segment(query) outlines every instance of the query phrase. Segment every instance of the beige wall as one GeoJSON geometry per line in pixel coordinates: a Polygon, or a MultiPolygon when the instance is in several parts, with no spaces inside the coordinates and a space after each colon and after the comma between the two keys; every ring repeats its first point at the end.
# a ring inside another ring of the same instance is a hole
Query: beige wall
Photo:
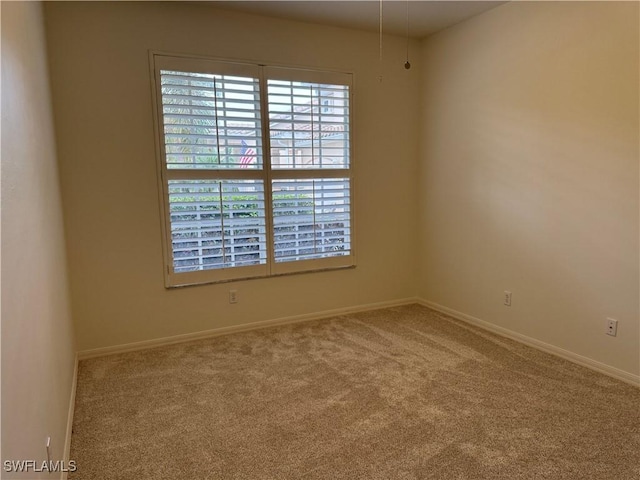
{"type": "MultiPolygon", "coordinates": [[[[61,203],[56,164],[55,144],[51,113],[43,19],[40,3],[31,2],[1,2],[2,62],[2,147],[2,252],[2,341],[2,459],[46,461],[46,436],[52,437],[52,460],[62,459],[64,447],[75,357],[74,337],[69,306],[61,203]]],[[[48,475],[30,473],[20,478],[52,478],[48,475]]]]}
{"type": "Polygon", "coordinates": [[[73,307],[81,350],[331,309],[416,296],[629,372],[639,374],[639,238],[638,3],[512,3],[496,9],[427,39],[410,73],[402,69],[403,39],[386,38],[383,84],[378,83],[377,35],[224,12],[203,5],[50,3],[45,7],[59,151],[59,161],[73,300],[68,302],[65,248],[41,9],[39,3],[2,3],[2,459],[45,459],[45,437],[52,436],[54,459],[62,458],[74,362],[75,341],[70,312],[73,307]],[[148,62],[148,49],[353,71],[356,75],[355,120],[356,199],[358,268],[352,270],[168,290],[164,289],[148,62]],[[620,320],[618,338],[603,334],[606,316],[620,320]],[[240,304],[227,304],[228,289],[239,289],[240,304]],[[502,306],[502,291],[513,291],[513,307],[502,306]]]}
{"type": "Polygon", "coordinates": [[[420,168],[420,248],[422,252],[420,294],[425,299],[637,375],[639,371],[639,108],[639,5],[635,2],[512,2],[428,38],[423,44],[422,110],[420,168]],[[619,319],[618,337],[604,334],[605,317],[619,319]],[[513,291],[513,307],[502,306],[503,290],[513,291]]]}
{"type": "Polygon", "coordinates": [[[390,37],[386,40],[384,82],[378,82],[378,35],[226,12],[195,3],[58,2],[46,4],[52,83],[71,278],[72,301],[80,351],[258,321],[415,296],[417,227],[415,223],[417,190],[416,173],[418,107],[413,94],[417,91],[418,69],[404,70],[404,40],[390,37]],[[355,140],[354,147],[357,269],[168,290],[164,289],[148,56],[149,49],[351,71],[355,73],[355,140]],[[228,304],[228,289],[238,289],[239,304],[228,304]]]}
{"type": "Polygon", "coordinates": [[[191,3],[55,3],[46,6],[50,59],[74,311],[80,351],[294,315],[416,296],[634,374],[639,372],[638,117],[638,5],[634,3],[513,2],[434,35],[422,43],[422,54],[410,72],[403,70],[404,42],[399,38],[385,38],[384,82],[379,84],[377,35],[246,15],[191,3]],[[355,73],[356,242],[358,265],[357,269],[169,290],[164,289],[148,60],[149,49],[350,71],[355,73]],[[605,316],[619,319],[619,336],[614,338],[603,334],[605,316]],[[228,305],[228,289],[239,289],[240,303],[228,305]],[[513,291],[513,307],[502,306],[502,291],[513,291]]]}

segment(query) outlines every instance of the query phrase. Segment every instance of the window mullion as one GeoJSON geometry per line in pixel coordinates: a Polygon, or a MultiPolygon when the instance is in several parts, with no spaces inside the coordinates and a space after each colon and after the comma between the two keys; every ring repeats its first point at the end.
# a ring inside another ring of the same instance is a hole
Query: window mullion
{"type": "Polygon", "coordinates": [[[268,91],[266,70],[263,65],[260,69],[259,90],[262,136],[263,167],[262,176],[264,181],[265,221],[266,235],[267,261],[268,275],[272,274],[275,261],[275,247],[273,217],[272,180],[270,135],[268,91]]]}

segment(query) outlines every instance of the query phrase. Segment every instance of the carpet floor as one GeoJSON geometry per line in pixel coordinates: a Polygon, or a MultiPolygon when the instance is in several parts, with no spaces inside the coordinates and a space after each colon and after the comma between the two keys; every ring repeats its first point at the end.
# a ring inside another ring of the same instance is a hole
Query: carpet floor
{"type": "Polygon", "coordinates": [[[421,306],[411,305],[235,334],[141,351],[80,361],[70,458],[76,461],[79,469],[68,478],[83,480],[129,479],[133,480],[184,479],[576,479],[637,480],[640,476],[640,389],[474,327],[421,306]]]}

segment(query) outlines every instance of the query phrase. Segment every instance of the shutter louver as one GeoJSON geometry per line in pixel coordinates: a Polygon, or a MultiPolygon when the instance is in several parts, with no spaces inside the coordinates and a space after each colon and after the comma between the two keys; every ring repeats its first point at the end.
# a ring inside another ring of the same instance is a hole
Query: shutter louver
{"type": "Polygon", "coordinates": [[[224,75],[219,75],[161,70],[162,100],[166,164],[168,169],[232,169],[237,168],[258,169],[262,168],[261,122],[258,79],[224,75]]]}
{"type": "Polygon", "coordinates": [[[275,261],[280,262],[295,261],[349,255],[351,251],[350,207],[349,180],[344,178],[281,180],[274,181],[272,189],[274,229],[275,261]]]}
{"type": "Polygon", "coordinates": [[[237,180],[221,181],[199,180],[170,180],[169,185],[169,198],[174,272],[187,272],[200,270],[266,264],[266,238],[264,196],[262,181],[245,181],[237,180]]]}
{"type": "Polygon", "coordinates": [[[271,165],[273,169],[299,169],[306,168],[317,169],[349,169],[349,91],[347,86],[276,80],[268,80],[268,94],[271,152],[271,165]]]}

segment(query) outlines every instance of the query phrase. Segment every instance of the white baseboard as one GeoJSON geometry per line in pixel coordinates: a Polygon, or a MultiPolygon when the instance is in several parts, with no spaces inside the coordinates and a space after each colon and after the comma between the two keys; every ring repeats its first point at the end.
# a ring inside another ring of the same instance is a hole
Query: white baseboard
{"type": "Polygon", "coordinates": [[[484,329],[570,361],[620,380],[635,386],[640,386],[640,376],[608,365],[578,354],[510,330],[433,302],[418,298],[412,297],[403,299],[366,304],[280,318],[225,327],[132,343],[81,351],[77,354],[72,391],[72,398],[70,407],[65,448],[65,456],[69,452],[77,376],[78,360],[147,349],[224,335],[276,326],[310,321],[342,315],[416,303],[448,315],[454,318],[474,325],[484,329]]]}
{"type": "Polygon", "coordinates": [[[457,319],[519,342],[548,353],[555,355],[572,362],[586,367],[625,382],[635,386],[640,386],[640,376],[625,371],[561,348],[518,333],[472,316],[424,299],[418,299],[417,303],[450,316],[457,319]]]}
{"type": "Polygon", "coordinates": [[[144,341],[113,346],[81,351],[77,354],[79,360],[121,353],[136,351],[190,341],[202,339],[246,331],[276,326],[315,320],[353,313],[418,303],[417,297],[354,306],[335,309],[314,313],[304,314],[287,317],[218,328],[209,330],[144,341]]]}
{"type": "MultiPolygon", "coordinates": [[[[63,466],[69,467],[71,439],[72,435],[75,404],[78,371],[79,359],[79,355],[76,353],[74,361],[74,368],[70,396],[65,441],[63,455],[63,466]]],[[[61,476],[61,480],[67,480],[68,472],[63,469],[61,476]]]]}

